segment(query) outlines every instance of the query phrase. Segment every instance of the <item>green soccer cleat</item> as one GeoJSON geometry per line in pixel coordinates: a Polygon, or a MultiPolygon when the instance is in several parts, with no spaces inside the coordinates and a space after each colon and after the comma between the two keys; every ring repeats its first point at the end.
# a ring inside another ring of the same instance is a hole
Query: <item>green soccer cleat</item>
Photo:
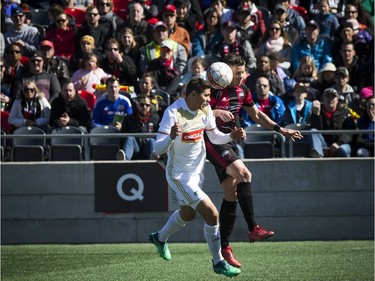
{"type": "Polygon", "coordinates": [[[224,260],[215,265],[213,265],[213,269],[216,274],[220,274],[224,275],[228,277],[233,277],[239,275],[241,272],[242,271],[238,268],[232,266],[226,261],[224,260]]]}
{"type": "Polygon", "coordinates": [[[168,261],[171,260],[171,256],[170,252],[168,248],[168,244],[166,242],[164,243],[160,242],[158,238],[158,233],[156,232],[154,232],[149,235],[149,241],[155,245],[159,254],[163,259],[168,261]]]}

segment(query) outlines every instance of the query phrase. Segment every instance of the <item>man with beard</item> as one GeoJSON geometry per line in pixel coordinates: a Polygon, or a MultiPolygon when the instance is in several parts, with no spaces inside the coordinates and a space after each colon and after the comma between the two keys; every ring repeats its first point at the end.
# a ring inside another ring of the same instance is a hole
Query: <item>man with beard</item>
{"type": "Polygon", "coordinates": [[[77,93],[74,87],[74,84],[71,80],[67,79],[62,82],[62,90],[58,98],[54,100],[51,106],[50,125],[52,129],[56,129],[68,126],[73,126],[78,127],[84,132],[89,132],[91,127],[91,115],[85,100],[80,97],[77,93]]]}

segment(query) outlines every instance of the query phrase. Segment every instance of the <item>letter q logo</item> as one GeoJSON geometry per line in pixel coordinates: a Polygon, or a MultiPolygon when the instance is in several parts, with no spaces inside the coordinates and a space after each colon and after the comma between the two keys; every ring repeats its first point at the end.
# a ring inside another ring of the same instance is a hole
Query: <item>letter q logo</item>
{"type": "Polygon", "coordinates": [[[142,180],[138,175],[134,174],[127,174],[125,175],[124,175],[118,180],[117,185],[117,192],[121,198],[125,200],[126,201],[133,201],[138,200],[142,201],[144,198],[142,194],[143,194],[144,188],[144,184],[142,180]],[[123,190],[123,186],[124,182],[129,179],[132,179],[136,181],[138,186],[135,189],[134,187],[130,189],[130,191],[131,195],[127,194],[125,194],[123,190]]]}

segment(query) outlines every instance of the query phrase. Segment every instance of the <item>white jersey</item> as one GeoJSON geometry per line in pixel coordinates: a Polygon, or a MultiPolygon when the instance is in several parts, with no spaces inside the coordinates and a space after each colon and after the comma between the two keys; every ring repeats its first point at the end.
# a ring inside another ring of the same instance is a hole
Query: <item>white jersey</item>
{"type": "Polygon", "coordinates": [[[166,170],[168,177],[179,177],[182,173],[192,175],[200,174],[203,169],[206,157],[206,150],[203,135],[205,129],[212,130],[216,127],[215,119],[212,110],[210,106],[206,106],[204,110],[191,111],[187,105],[185,99],[181,98],[176,101],[165,110],[164,115],[160,123],[159,132],[170,135],[171,128],[175,123],[179,124],[183,133],[175,138],[169,147],[168,152],[168,158],[166,170]]]}

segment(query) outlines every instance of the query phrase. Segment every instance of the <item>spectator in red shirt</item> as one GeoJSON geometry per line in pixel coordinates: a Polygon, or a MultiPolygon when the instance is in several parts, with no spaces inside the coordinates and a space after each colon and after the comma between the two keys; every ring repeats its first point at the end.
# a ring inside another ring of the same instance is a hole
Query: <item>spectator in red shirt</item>
{"type": "Polygon", "coordinates": [[[57,15],[55,20],[57,27],[47,32],[45,39],[53,42],[55,51],[55,55],[69,59],[71,59],[75,52],[75,35],[74,31],[72,27],[68,25],[69,21],[66,13],[62,13],[57,15]]]}

